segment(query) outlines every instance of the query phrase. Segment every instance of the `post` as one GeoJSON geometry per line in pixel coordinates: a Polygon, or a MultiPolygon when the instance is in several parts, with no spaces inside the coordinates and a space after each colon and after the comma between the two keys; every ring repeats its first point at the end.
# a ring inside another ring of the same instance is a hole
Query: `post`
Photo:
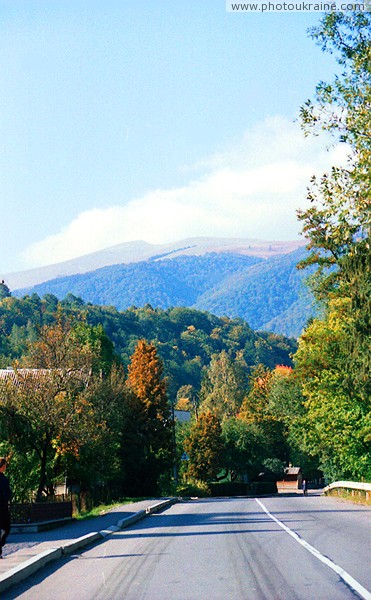
{"type": "Polygon", "coordinates": [[[176,439],[175,418],[175,405],[174,401],[171,402],[172,418],[172,426],[173,448],[173,477],[176,487],[178,484],[177,461],[176,452],[176,439]]]}

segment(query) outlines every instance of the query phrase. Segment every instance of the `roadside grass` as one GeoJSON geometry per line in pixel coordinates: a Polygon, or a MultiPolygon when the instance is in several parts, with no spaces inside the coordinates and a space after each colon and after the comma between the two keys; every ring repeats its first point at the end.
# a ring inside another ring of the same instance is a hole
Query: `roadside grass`
{"type": "Polygon", "coordinates": [[[105,515],[113,509],[125,504],[129,504],[142,501],[148,499],[144,497],[139,497],[137,498],[124,498],[114,503],[108,504],[101,504],[90,509],[84,510],[80,512],[74,512],[73,517],[77,520],[84,520],[96,517],[105,515]]]}
{"type": "Polygon", "coordinates": [[[339,498],[340,500],[344,500],[349,501],[366,506],[371,506],[371,498],[367,498],[365,492],[361,490],[357,490],[335,489],[337,490],[332,490],[326,493],[326,495],[335,498],[339,498]]]}

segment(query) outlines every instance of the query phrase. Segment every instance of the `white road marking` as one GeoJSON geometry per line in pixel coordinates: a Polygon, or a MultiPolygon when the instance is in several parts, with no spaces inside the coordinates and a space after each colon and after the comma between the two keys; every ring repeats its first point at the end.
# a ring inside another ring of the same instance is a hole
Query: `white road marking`
{"type": "Polygon", "coordinates": [[[334,571],[365,600],[371,600],[371,593],[365,588],[348,573],[343,568],[339,566],[330,559],[320,553],[317,549],[312,546],[273,515],[272,515],[261,501],[255,498],[256,501],[270,518],[277,523],[280,527],[314,556],[334,571]]]}

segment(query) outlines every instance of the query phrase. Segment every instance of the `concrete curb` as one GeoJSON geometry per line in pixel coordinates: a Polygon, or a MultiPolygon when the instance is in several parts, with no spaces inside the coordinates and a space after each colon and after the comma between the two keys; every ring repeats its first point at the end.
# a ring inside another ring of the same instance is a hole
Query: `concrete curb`
{"type": "Polygon", "coordinates": [[[35,556],[25,561],[20,565],[10,570],[0,577],[0,592],[4,591],[13,585],[20,582],[40,569],[49,562],[57,559],[62,556],[62,548],[52,548],[42,552],[35,556]]]}
{"type": "Polygon", "coordinates": [[[100,532],[92,532],[81,537],[73,540],[67,544],[61,547],[61,554],[67,555],[72,553],[77,550],[85,546],[93,543],[101,539],[100,532]]]}
{"type": "Polygon", "coordinates": [[[11,529],[11,533],[35,533],[41,531],[49,530],[55,528],[65,524],[68,524],[75,521],[75,519],[71,517],[65,517],[67,518],[56,519],[52,521],[45,521],[29,524],[28,523],[24,524],[16,523],[12,524],[11,529]]]}
{"type": "Polygon", "coordinates": [[[92,532],[73,540],[65,545],[54,548],[48,549],[27,560],[0,576],[0,594],[12,586],[22,581],[46,565],[47,563],[57,559],[64,555],[72,554],[75,551],[92,544],[136,522],[177,502],[179,498],[171,498],[159,502],[126,518],[119,520],[116,526],[111,526],[107,529],[96,532],[92,532]]]}

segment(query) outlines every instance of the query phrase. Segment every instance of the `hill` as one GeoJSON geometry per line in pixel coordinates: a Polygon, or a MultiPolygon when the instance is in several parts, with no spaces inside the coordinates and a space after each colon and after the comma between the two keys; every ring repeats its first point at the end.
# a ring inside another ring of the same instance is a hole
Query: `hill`
{"type": "Polygon", "coordinates": [[[27,349],[27,343],[36,339],[38,326],[52,324],[55,320],[64,316],[74,320],[82,320],[93,327],[101,325],[114,345],[115,351],[126,367],[138,341],[144,338],[155,343],[164,362],[165,372],[168,382],[169,397],[174,399],[180,387],[184,385],[192,385],[196,392],[199,390],[205,367],[209,365],[212,355],[225,350],[232,358],[243,362],[246,378],[253,366],[262,363],[272,369],[278,364],[292,365],[291,354],[296,348],[295,340],[264,332],[254,332],[242,319],[231,319],[192,309],[179,307],[165,310],[155,309],[148,305],[141,308],[131,308],[121,312],[112,307],[105,307],[88,304],[70,294],[60,303],[55,296],[49,294],[42,300],[35,294],[19,299],[13,296],[0,299],[0,368],[4,368],[23,356],[27,349]]]}
{"type": "Polygon", "coordinates": [[[197,255],[183,255],[170,258],[155,256],[149,260],[127,264],[119,264],[105,267],[89,272],[56,279],[17,291],[17,295],[37,293],[40,297],[50,293],[61,299],[71,294],[93,304],[113,306],[120,310],[133,306],[142,306],[149,304],[154,307],[164,309],[177,306],[185,306],[211,312],[218,316],[245,319],[253,329],[268,329],[277,333],[295,337],[299,335],[306,322],[313,312],[312,301],[303,282],[303,274],[296,269],[297,262],[305,256],[305,250],[301,248],[287,254],[275,255],[270,258],[230,252],[215,252],[197,255]]]}

